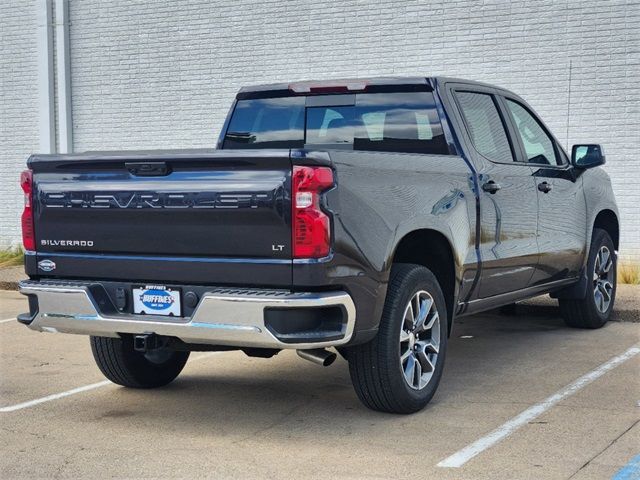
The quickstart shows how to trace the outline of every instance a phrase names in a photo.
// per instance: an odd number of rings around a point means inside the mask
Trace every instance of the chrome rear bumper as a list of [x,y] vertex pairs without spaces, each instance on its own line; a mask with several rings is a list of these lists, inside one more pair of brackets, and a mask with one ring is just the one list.
[[[213,288],[202,296],[191,317],[164,317],[115,313],[107,315],[101,312],[91,292],[89,284],[24,281],[19,284],[20,293],[37,298],[37,311],[32,311],[28,319],[19,319],[31,329],[46,332],[55,332],[115,337],[119,334],[154,334],[178,338],[187,343],[248,347],[288,349],[319,348],[346,344],[352,337],[355,321],[355,306],[350,296],[344,292],[294,293],[282,290]],[[284,340],[265,323],[265,311],[272,309],[280,311],[291,309],[310,309],[324,307],[340,307],[342,314],[338,329],[324,340],[321,336],[313,336],[312,341],[304,341],[304,335]]]

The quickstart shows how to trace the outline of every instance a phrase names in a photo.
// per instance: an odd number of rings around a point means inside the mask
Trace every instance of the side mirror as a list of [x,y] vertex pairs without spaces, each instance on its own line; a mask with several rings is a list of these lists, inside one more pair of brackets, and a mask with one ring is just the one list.
[[584,145],[573,145],[572,150],[571,162],[574,167],[582,169],[587,169],[599,166],[605,164],[606,161],[604,151],[601,145],[597,144],[586,144]]

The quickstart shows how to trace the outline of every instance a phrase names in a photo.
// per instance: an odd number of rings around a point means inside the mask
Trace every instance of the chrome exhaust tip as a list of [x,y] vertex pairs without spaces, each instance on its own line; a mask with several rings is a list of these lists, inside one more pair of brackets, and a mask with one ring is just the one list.
[[324,367],[330,366],[337,358],[336,354],[325,349],[315,349],[297,350],[297,354],[302,358]]

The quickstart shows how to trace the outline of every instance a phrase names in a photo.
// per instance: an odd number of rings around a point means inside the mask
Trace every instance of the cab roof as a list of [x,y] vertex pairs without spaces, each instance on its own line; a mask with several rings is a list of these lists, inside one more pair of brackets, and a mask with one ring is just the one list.
[[289,83],[276,83],[245,86],[240,89],[237,95],[237,99],[282,96],[307,95],[324,94],[344,94],[362,92],[372,93],[389,91],[432,91],[436,84],[452,82],[475,85],[492,88],[500,88],[495,86],[477,81],[447,77],[411,77],[390,76],[386,77],[352,78],[296,81]]

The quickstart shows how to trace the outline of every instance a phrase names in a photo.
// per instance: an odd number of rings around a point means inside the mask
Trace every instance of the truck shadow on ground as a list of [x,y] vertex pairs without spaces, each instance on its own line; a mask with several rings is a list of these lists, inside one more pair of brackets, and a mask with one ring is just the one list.
[[444,378],[436,395],[426,409],[412,416],[393,415],[370,411],[360,404],[351,385],[346,361],[340,358],[331,367],[323,368],[299,359],[294,352],[284,352],[269,360],[249,358],[239,352],[225,353],[205,359],[192,369],[188,368],[173,384],[161,389],[144,391],[113,387],[107,395],[103,394],[94,400],[91,419],[106,422],[131,422],[151,430],[167,418],[172,418],[172,429],[183,429],[185,434],[210,434],[212,429],[235,436],[276,435],[287,437],[302,435],[309,428],[331,431],[336,435],[375,430],[386,424],[404,424],[420,418],[430,425],[443,421],[438,414],[469,402],[491,402],[492,390],[505,387],[513,393],[506,397],[506,402],[524,404],[528,399],[518,395],[518,390],[546,369],[554,368],[554,353],[566,346],[567,338],[579,340],[586,332],[566,328],[560,318],[544,315],[508,316],[491,313],[460,319],[454,329],[450,341]]

